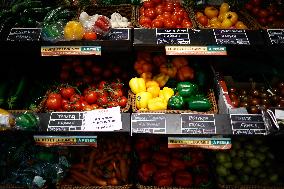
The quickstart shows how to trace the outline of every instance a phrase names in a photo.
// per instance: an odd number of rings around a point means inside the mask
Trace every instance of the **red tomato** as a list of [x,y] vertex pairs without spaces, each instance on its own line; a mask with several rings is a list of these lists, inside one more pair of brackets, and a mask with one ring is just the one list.
[[89,103],[85,100],[81,100],[81,104],[83,108],[87,105],[89,105]]
[[48,98],[57,98],[61,100],[62,98],[62,97],[59,93],[51,92],[48,96]]
[[98,89],[102,90],[103,89],[107,88],[109,85],[107,81],[101,81],[98,86]]
[[109,69],[105,69],[103,72],[103,77],[107,79],[109,79],[112,75],[112,71]]
[[120,106],[118,104],[118,102],[114,101],[109,101],[111,102],[107,102],[109,103],[107,104],[109,108],[114,107]]
[[93,64],[94,63],[90,60],[86,60],[84,63],[84,65],[88,68],[92,68]]
[[92,104],[96,102],[98,98],[97,92],[93,91],[88,91],[90,92],[86,92],[88,93],[84,95],[86,96],[84,96],[87,103]]
[[139,161],[141,162],[148,161],[151,157],[151,153],[147,150],[143,150],[145,151],[138,151],[137,154],[138,152]]
[[84,112],[85,111],[89,111],[93,110],[92,106],[91,105],[87,105],[83,107]]
[[83,38],[87,40],[96,40],[97,38],[97,34],[94,32],[85,32]]
[[118,101],[118,105],[123,108],[126,107],[128,100],[125,96],[123,96],[119,98]]
[[91,69],[92,73],[95,75],[100,75],[102,72],[102,68],[101,67],[97,65],[93,65]]
[[164,10],[169,12],[173,12],[174,10],[174,4],[171,2],[167,2],[165,5]]
[[176,26],[176,22],[170,19],[166,19],[164,22],[165,29],[166,28],[175,28]]
[[84,75],[83,79],[84,83],[89,84],[91,84],[93,81],[93,77],[89,75]]
[[172,175],[171,171],[165,168],[166,169],[160,169],[155,172],[154,179],[156,185],[161,187],[162,186],[168,186],[172,185],[173,181]]
[[144,176],[145,175],[147,177],[151,177],[156,171],[157,170],[155,165],[151,163],[143,163],[140,168],[140,169]]
[[160,15],[163,14],[164,10],[164,6],[160,4],[159,6],[158,4],[155,8],[155,11],[156,15]]
[[151,24],[146,23],[142,25],[144,28],[151,28],[152,27]]
[[181,8],[181,4],[178,2],[176,2],[172,4],[175,6],[173,7],[177,8]]
[[171,13],[169,12],[165,12],[163,13],[164,21],[167,19],[171,18]]
[[162,21],[163,23],[164,21],[164,16],[163,15],[159,15],[155,18]]
[[176,28],[184,28],[180,25],[176,25]]
[[71,109],[71,104],[68,102],[62,102],[62,107],[63,111],[70,111]]
[[74,70],[77,75],[79,76],[83,76],[85,73],[85,72],[84,68],[79,65],[77,66],[75,66]]
[[118,76],[121,72],[121,67],[119,66],[114,66],[112,69],[113,73],[117,74]]
[[153,8],[148,8],[146,9],[145,10],[145,16],[151,18],[149,19],[154,19],[156,16],[155,9]]
[[120,89],[114,89],[116,90],[112,90],[110,93],[111,98],[113,99],[117,99],[123,96],[123,91]]
[[158,66],[163,65],[161,64],[166,64],[167,62],[167,57],[163,54],[158,54],[160,55],[155,55],[153,58],[153,63]]
[[61,88],[60,91],[61,96],[65,99],[70,99],[72,95],[76,94],[75,93],[75,89],[72,87],[63,87],[65,88]]
[[183,17],[188,14],[186,12],[184,9],[178,9],[180,10],[176,11],[176,14],[181,16]]
[[151,1],[147,1],[143,2],[143,7],[147,8],[151,8],[154,7],[154,3]]
[[106,96],[102,96],[97,100],[97,104],[100,106],[106,106],[108,103],[108,98]]
[[163,28],[163,24],[164,25],[162,20],[156,18],[156,20],[155,18],[152,22],[152,28]]
[[99,109],[100,107],[96,104],[92,104],[91,106],[93,110],[95,109]]
[[78,94],[75,94],[71,96],[70,101],[72,103],[79,101],[81,98],[82,97]]
[[108,93],[107,92],[103,90],[99,90],[98,93],[98,98],[104,97],[108,98]]
[[78,101],[76,102],[71,104],[71,110],[76,111],[81,111],[83,108],[81,102],[82,101]]
[[193,26],[191,21],[184,19],[182,22],[182,27],[185,28],[192,28],[192,26]]
[[61,98],[49,97],[51,98],[48,98],[46,102],[46,106],[48,110],[54,110],[56,111],[61,109],[62,102]]
[[172,171],[183,170],[187,167],[186,166],[184,162],[184,161],[177,159],[172,159],[170,162],[169,167],[170,165],[170,168]]
[[122,89],[124,85],[120,80],[115,81],[117,82],[112,82],[111,84],[111,88],[116,89]]
[[183,19],[183,17],[179,15],[175,14],[174,13],[171,17],[172,20],[175,21],[176,24],[179,25],[182,23]]

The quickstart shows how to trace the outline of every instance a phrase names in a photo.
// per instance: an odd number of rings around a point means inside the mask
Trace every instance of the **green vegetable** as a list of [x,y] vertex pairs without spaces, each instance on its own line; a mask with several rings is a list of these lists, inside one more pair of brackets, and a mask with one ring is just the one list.
[[254,158],[248,160],[248,165],[253,168],[255,168],[259,167],[261,163],[260,162],[258,159]]
[[244,164],[240,158],[235,158],[233,161],[233,165],[234,169],[239,170],[244,166]]
[[12,15],[12,11],[10,10],[2,10],[0,13],[0,20],[1,22],[7,18],[7,17],[11,17]]
[[40,1],[26,1],[13,5],[11,9],[14,14],[18,13],[26,9],[31,8],[36,8],[36,7],[38,8],[43,6],[42,2]]
[[33,114],[31,113],[23,113],[16,117],[16,125],[21,128],[25,130],[34,130],[37,126],[39,122],[38,118]]
[[249,179],[250,177],[248,175],[242,174],[241,173],[240,178],[241,182],[244,184],[245,184],[249,183]]
[[56,8],[48,12],[45,17],[43,22],[45,23],[43,24],[46,24],[53,21],[56,14],[57,14],[64,9],[63,7],[59,7],[57,8]]
[[172,78],[170,78],[165,85],[167,87],[171,88],[175,88],[176,87],[178,83],[177,80],[176,80]]
[[226,162],[227,158],[227,156],[226,158],[227,154],[223,152],[218,153],[216,155],[216,159],[217,159],[219,163],[223,163]]
[[237,178],[237,176],[235,175],[228,175],[226,178],[227,182],[230,184],[232,184],[236,182]]
[[243,168],[243,172],[247,174],[251,174],[252,170],[253,169],[249,166],[244,166]]
[[25,88],[27,84],[27,79],[24,77],[22,77],[18,83],[16,89],[15,93],[13,90],[13,93],[9,96],[7,100],[9,110],[10,109],[14,109],[16,105],[18,105],[20,97],[21,98],[22,98]]
[[183,97],[178,95],[174,95],[176,96],[173,96],[169,99],[168,104],[169,109],[171,109],[180,110],[184,108],[185,103]]
[[255,156],[254,153],[253,154],[250,150],[246,150],[245,153],[245,157],[250,158]]
[[212,105],[211,105],[210,101],[206,98],[202,97],[194,97],[190,99],[188,103],[188,109],[195,111],[206,111],[210,110]]
[[4,80],[4,82],[0,84],[0,107],[2,107],[5,103],[6,94],[8,89],[9,82],[5,82]]
[[216,171],[219,176],[226,176],[228,173],[227,169],[221,165],[219,165],[216,167]]
[[189,82],[179,82],[177,86],[178,94],[183,97],[190,97],[196,94],[198,90],[198,88],[196,84],[193,84]]
[[233,164],[230,162],[226,162],[223,164],[225,168],[230,169],[228,168],[232,168]]

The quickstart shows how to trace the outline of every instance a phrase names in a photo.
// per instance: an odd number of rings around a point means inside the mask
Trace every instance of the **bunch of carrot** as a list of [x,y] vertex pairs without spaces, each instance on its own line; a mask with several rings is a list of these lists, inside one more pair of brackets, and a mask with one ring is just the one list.
[[131,163],[130,156],[131,148],[129,140],[127,137],[121,137],[117,138],[108,138],[107,140],[99,141],[98,144],[98,148],[86,148],[78,150],[74,150],[78,157],[74,159],[80,159],[72,165],[66,177],[61,184],[66,185],[99,186],[105,186],[109,185],[113,186],[127,184],[128,180],[129,168]]

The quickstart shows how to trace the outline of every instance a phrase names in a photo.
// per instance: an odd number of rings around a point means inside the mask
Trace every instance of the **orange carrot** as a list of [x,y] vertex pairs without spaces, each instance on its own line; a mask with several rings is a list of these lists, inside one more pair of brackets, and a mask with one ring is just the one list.
[[120,158],[120,162],[119,165],[120,163],[120,167],[121,177],[124,182],[128,181],[127,180],[128,174],[128,169],[127,160],[122,158]]
[[88,165],[88,174],[92,174],[91,173],[93,167],[94,161],[95,155],[96,157],[96,152],[94,151],[92,151],[90,157]]
[[90,179],[92,183],[92,184],[96,184],[100,186],[106,186],[107,185],[107,181],[96,176],[92,174],[88,174],[88,176]]
[[107,184],[108,182],[108,186],[109,185],[115,186],[118,185],[119,182],[118,182],[117,178],[110,178],[112,179],[108,179]]
[[88,177],[87,177],[83,174],[79,172],[72,172],[71,178],[80,184],[84,186],[89,186],[91,185],[89,180]]

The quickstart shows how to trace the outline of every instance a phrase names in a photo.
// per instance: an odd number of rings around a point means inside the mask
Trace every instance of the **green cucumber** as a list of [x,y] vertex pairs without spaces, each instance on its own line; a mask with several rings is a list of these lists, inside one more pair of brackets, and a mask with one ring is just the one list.
[[26,1],[19,3],[12,6],[11,11],[12,9],[12,13],[16,14],[19,13],[24,10],[30,8],[38,8],[43,6],[42,2],[40,1]]
[[14,92],[11,94],[10,92],[10,95],[7,100],[8,107],[9,109],[13,109],[17,106],[15,105],[19,105],[18,102],[19,104],[19,99],[21,99],[24,93],[26,85],[27,85],[27,79],[24,77],[22,77],[16,86],[16,90],[11,92]]
[[52,21],[54,16],[64,9],[63,7],[60,7],[56,8],[48,12],[45,17],[43,21],[44,23],[45,24],[46,24]]
[[45,16],[52,8],[53,7],[47,7],[43,8],[33,8],[25,9],[25,10],[21,12],[21,17],[27,18],[31,18],[38,21],[43,21],[43,20]]
[[69,19],[74,17],[75,16],[75,12],[73,11],[67,10],[69,9],[65,9],[59,12],[59,13],[54,15],[54,17],[50,20],[53,22],[54,22],[61,19]]

